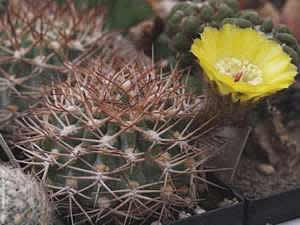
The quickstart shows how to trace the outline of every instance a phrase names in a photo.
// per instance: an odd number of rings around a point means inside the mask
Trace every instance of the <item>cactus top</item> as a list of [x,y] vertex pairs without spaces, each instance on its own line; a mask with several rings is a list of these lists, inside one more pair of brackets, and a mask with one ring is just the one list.
[[234,25],[226,24],[220,29],[210,27],[206,27],[200,38],[195,39],[191,49],[192,53],[197,57],[200,65],[203,69],[208,79],[212,81],[216,82],[219,92],[223,95],[231,94],[234,101],[255,101],[272,94],[280,90],[287,88],[292,84],[297,73],[297,68],[292,62],[292,58],[285,52],[280,44],[267,38],[262,32],[259,32],[252,28],[240,28]]

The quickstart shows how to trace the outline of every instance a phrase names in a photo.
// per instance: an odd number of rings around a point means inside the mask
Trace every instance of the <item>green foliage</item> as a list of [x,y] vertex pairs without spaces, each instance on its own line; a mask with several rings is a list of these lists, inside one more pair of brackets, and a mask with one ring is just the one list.
[[112,0],[110,1],[106,1],[106,5],[108,6],[108,11],[106,25],[107,25],[109,29],[127,29],[132,26],[137,24],[137,23],[149,18],[152,16],[152,11],[148,4],[146,4],[146,1],[136,0]]
[[[152,11],[149,5],[145,1],[137,0],[84,0],[86,1],[78,0],[74,0],[77,7],[82,7],[93,8],[101,6],[107,8],[106,28],[111,29],[120,29],[125,30],[138,23],[152,16]],[[55,0],[61,5],[68,4],[68,1],[64,0]]]

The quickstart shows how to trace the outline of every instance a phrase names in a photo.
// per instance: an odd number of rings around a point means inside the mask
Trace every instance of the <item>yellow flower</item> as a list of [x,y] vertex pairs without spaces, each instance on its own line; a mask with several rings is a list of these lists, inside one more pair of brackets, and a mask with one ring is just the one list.
[[251,28],[240,28],[230,24],[226,24],[220,30],[210,27],[206,27],[201,35],[201,39],[195,39],[190,51],[197,57],[200,64],[209,80],[214,81],[217,85],[219,92],[223,95],[232,94],[233,101],[255,101],[261,98],[272,94],[282,89],[288,88],[294,81],[297,72],[297,68],[291,61],[291,57],[285,53],[279,43],[267,39],[266,35]]

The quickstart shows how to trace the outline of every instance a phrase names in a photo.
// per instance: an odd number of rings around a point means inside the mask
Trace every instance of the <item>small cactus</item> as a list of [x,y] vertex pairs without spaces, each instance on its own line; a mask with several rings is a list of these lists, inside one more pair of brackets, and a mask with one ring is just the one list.
[[246,28],[250,27],[267,34],[268,38],[272,39],[280,43],[287,54],[289,54],[293,60],[293,64],[299,64],[299,53],[300,55],[299,45],[294,37],[286,26],[282,25],[274,26],[272,20],[268,19],[264,20],[253,10],[239,10],[239,6],[238,1],[234,0],[221,1],[215,0],[200,3],[188,1],[178,3],[174,6],[166,19],[166,31],[161,35],[166,35],[169,39],[169,44],[174,52],[179,53],[183,59],[185,65],[192,65],[192,58],[190,57],[189,48],[194,38],[198,37],[203,31],[204,27],[209,26],[220,28],[229,23],[242,28]]
[[32,177],[23,173],[20,169],[7,167],[0,164],[0,224],[11,225],[50,225],[51,220],[52,216],[51,208],[48,201],[46,192],[40,184]]

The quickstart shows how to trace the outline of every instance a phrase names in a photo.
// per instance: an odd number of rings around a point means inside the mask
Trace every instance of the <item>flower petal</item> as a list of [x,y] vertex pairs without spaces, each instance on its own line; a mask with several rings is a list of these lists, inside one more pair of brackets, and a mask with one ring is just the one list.
[[[190,51],[196,56],[205,73],[209,80],[214,81],[217,85],[219,92],[223,95],[231,94],[233,101],[254,101],[288,87],[293,83],[297,72],[296,66],[291,63],[291,57],[285,53],[280,45],[274,41],[268,39],[266,35],[251,28],[239,28],[234,25],[226,24],[220,30],[210,27],[205,28],[200,39],[195,39]],[[246,79],[241,81],[236,79],[236,71],[231,75],[222,74],[217,67],[216,63],[225,58],[231,58],[243,61],[247,61],[256,66],[261,72],[257,73],[261,78],[254,84]],[[254,80],[255,78],[256,70],[254,70]]]

